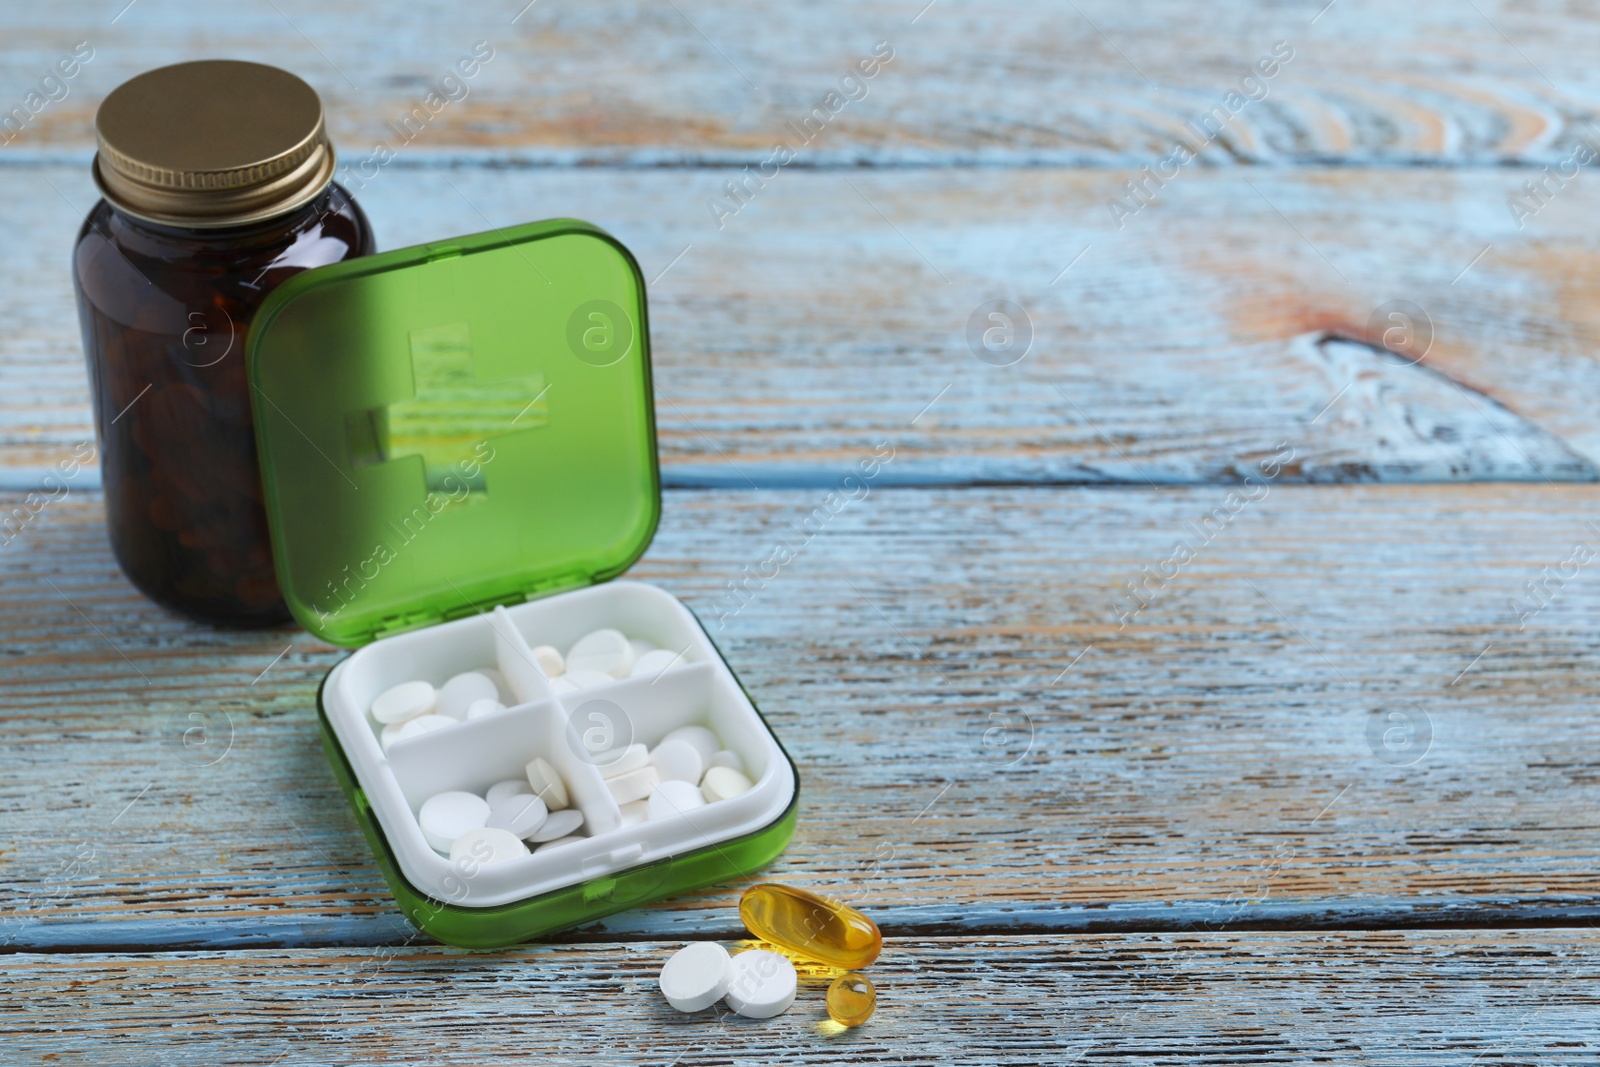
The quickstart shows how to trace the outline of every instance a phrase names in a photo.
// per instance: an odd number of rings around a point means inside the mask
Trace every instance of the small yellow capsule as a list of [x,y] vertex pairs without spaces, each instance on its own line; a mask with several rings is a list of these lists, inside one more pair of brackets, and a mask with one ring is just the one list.
[[745,891],[740,902],[740,914],[747,928],[759,938],[803,958],[846,969],[865,968],[877,958],[882,948],[882,935],[874,923],[855,909],[802,890],[773,883],[760,883]]
[[856,974],[846,974],[835,979],[829,986],[826,996],[826,1007],[831,1020],[845,1027],[855,1027],[867,1021],[874,1014],[876,997],[875,989],[871,982],[864,977]]

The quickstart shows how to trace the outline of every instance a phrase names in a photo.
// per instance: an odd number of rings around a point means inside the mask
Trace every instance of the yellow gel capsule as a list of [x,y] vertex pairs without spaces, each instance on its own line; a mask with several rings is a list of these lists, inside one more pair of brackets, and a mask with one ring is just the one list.
[[857,974],[846,974],[835,979],[830,985],[826,994],[826,1007],[831,1020],[845,1027],[855,1027],[867,1021],[874,1013],[876,997],[875,988],[869,980]]
[[805,891],[773,883],[760,883],[745,891],[740,902],[740,914],[747,928],[759,938],[805,959],[847,969],[868,967],[878,956],[882,947],[882,936],[875,924],[855,909]]

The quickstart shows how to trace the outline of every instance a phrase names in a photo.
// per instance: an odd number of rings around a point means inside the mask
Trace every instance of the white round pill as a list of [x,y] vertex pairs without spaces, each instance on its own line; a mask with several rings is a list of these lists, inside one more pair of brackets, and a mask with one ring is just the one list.
[[636,659],[652,651],[656,650],[658,646],[647,640],[640,638],[629,638],[629,644],[634,652]]
[[574,843],[588,840],[588,838],[581,836],[569,836],[538,844],[534,851],[538,853],[542,853],[551,849]]
[[569,673],[577,671],[595,671],[607,674],[615,678],[626,678],[635,663],[635,652],[627,637],[617,630],[607,628],[594,631],[581,638],[571,646],[566,657],[566,668]]
[[529,837],[541,827],[547,818],[548,810],[544,802],[536,796],[526,795],[514,795],[490,802],[490,813],[487,823],[488,827],[506,830],[521,839]]
[[712,767],[728,767],[743,773],[747,773],[746,767],[742,758],[738,753],[731,750],[724,749],[717,752],[708,763],[708,770]]
[[705,764],[699,750],[687,740],[681,739],[663,740],[650,752],[649,763],[656,768],[662,781],[679,781],[698,784],[705,769]]
[[529,850],[515,834],[499,828],[483,827],[468,831],[456,839],[449,848],[451,862],[470,872],[472,865],[488,866],[509,861],[529,854]]
[[771,1018],[787,1010],[794,1001],[797,989],[797,976],[793,964],[785,957],[769,950],[750,949],[731,958],[728,988],[724,999],[735,1012],[746,1017],[760,1019]]
[[689,742],[700,752],[703,762],[708,763],[716,753],[723,747],[715,733],[703,726],[691,725],[669,731],[662,739],[663,743],[670,740],[683,740]]
[[621,749],[615,749],[595,755],[592,761],[601,772],[602,776],[608,778],[631,772],[647,765],[650,761],[648,746],[638,743],[628,745]]
[[539,645],[530,650],[536,664],[548,679],[553,679],[563,674],[565,670],[564,660],[558,649],[548,645]]
[[385,727],[383,732],[385,752],[394,743],[426,733],[456,725],[456,720],[445,716],[429,714]]
[[528,840],[537,843],[544,843],[573,835],[583,825],[584,817],[578,809],[567,809],[551,813],[540,828],[529,836]]
[[669,668],[683,661],[681,656],[677,653],[662,649],[656,649],[645,653],[637,658],[630,673],[632,677],[649,677],[653,679]]
[[435,712],[458,720],[464,719],[471,704],[478,700],[498,700],[499,692],[494,682],[487,676],[477,671],[469,671],[452,676],[438,691]]
[[614,799],[619,805],[647,798],[660,781],[658,773],[653,767],[645,766],[624,774],[605,779],[606,784]]
[[525,780],[510,779],[494,783],[486,792],[485,799],[491,806],[497,801],[509,796],[524,795],[532,795],[529,783]]
[[663,782],[650,794],[648,802],[648,813],[650,821],[660,821],[704,806],[706,802],[700,790],[694,783],[676,780]]
[[714,942],[695,942],[685,946],[673,954],[662,967],[659,978],[660,989],[670,1005],[679,1012],[696,1012],[708,1007],[727,994],[732,974],[731,959],[724,947]]
[[560,678],[578,689],[588,689],[611,684],[616,679],[608,673],[586,669],[570,670]]
[[542,758],[536,757],[525,765],[525,773],[533,793],[544,801],[549,811],[554,812],[566,809],[569,804],[569,797],[563,781],[552,765]]
[[436,703],[436,693],[433,686],[425,681],[408,681],[392,687],[379,695],[371,704],[371,713],[374,720],[382,725],[403,722],[432,711]]
[[577,692],[579,687],[564,675],[553,678],[549,680],[553,693],[560,694]]
[[481,668],[480,672],[494,682],[497,690],[497,698],[503,702],[515,699],[504,676],[497,668]]
[[485,699],[473,700],[466,710],[465,718],[470,721],[492,715],[505,710],[506,706],[496,699]]
[[427,843],[438,852],[449,853],[453,842],[469,831],[485,827],[490,813],[489,803],[475,794],[462,791],[448,791],[433,796],[424,802],[418,812],[418,821]]
[[649,819],[648,800],[638,800],[619,805],[621,816],[620,826],[624,828],[641,824]]
[[701,783],[701,791],[706,801],[711,802],[732,798],[750,790],[754,786],[749,778],[740,771],[727,767],[713,767],[707,771]]

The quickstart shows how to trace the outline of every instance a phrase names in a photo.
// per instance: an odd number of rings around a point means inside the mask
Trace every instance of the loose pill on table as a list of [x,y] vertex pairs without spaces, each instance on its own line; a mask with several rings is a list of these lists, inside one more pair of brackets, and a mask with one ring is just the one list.
[[638,656],[630,673],[631,677],[656,677],[669,668],[682,661],[681,654],[663,649],[655,649]]
[[549,811],[554,812],[566,809],[569,804],[569,797],[563,781],[552,765],[542,758],[536,757],[525,765],[525,773],[533,793],[544,801]]
[[476,670],[455,675],[439,688],[436,699],[436,713],[459,720],[465,717],[470,706],[477,700],[498,700],[499,690],[490,678]]
[[797,989],[797,975],[793,964],[780,954],[765,949],[751,949],[731,957],[728,989],[724,998],[729,1007],[739,1014],[751,1018],[762,1019],[774,1017],[788,1009],[794,1001]]
[[615,629],[603,628],[587,634],[572,645],[566,656],[566,668],[568,673],[579,671],[595,671],[607,674],[615,678],[626,678],[634,664],[636,658],[634,650],[627,637]]
[[729,767],[713,767],[707,770],[701,783],[701,791],[707,803],[732,798],[750,790],[754,786],[748,777],[741,772]]
[[573,835],[583,825],[584,817],[580,811],[571,808],[550,813],[542,826],[526,839],[536,843],[544,843]]
[[528,838],[542,827],[548,817],[548,810],[543,800],[531,795],[514,795],[490,802],[490,814],[486,825],[492,828],[507,830],[520,839]]
[[443,729],[456,725],[456,720],[445,716],[426,714],[406,721],[385,726],[380,739],[383,748],[386,752],[392,744],[436,730]]
[[595,755],[592,760],[604,777],[609,778],[634,771],[650,763],[650,754],[646,745],[635,743],[620,749],[615,749]]
[[663,965],[659,978],[659,986],[668,1003],[679,1012],[694,1012],[709,1007],[727,994],[732,975],[731,958],[723,946],[714,942],[693,942],[676,951]]
[[624,774],[606,778],[605,782],[614,799],[619,805],[647,798],[660,781],[658,773],[653,767],[646,766]]
[[537,853],[542,853],[548,850],[570,844],[588,840],[588,838],[581,836],[568,836],[537,844],[539,845],[533,850]]
[[617,680],[609,673],[587,669],[574,669],[564,673],[558,681],[565,681],[579,690],[594,688],[598,686],[608,685]]
[[418,812],[418,821],[427,843],[438,852],[448,853],[454,841],[471,830],[485,827],[490,813],[489,803],[475,794],[462,791],[447,791],[433,796],[424,802]]
[[529,850],[519,837],[505,829],[489,827],[480,827],[466,832],[455,840],[450,847],[449,854],[452,862],[468,870],[472,864],[487,866],[505,862],[529,854]]
[[485,799],[491,806],[497,801],[509,796],[524,795],[532,795],[530,784],[525,780],[510,779],[497,782],[490,786],[485,795]]
[[469,721],[474,720],[506,710],[506,706],[496,699],[479,699],[474,701],[468,706],[465,717]]
[[740,900],[740,915],[746,926],[754,936],[803,958],[851,970],[865,968],[877,958],[882,948],[882,936],[875,924],[854,908],[799,889],[774,883],[760,883],[747,889]]
[[620,827],[625,828],[643,823],[649,819],[649,808],[647,800],[638,800],[619,805],[621,816]]
[[371,715],[376,722],[387,725],[406,721],[435,710],[437,694],[433,686],[425,681],[408,681],[392,687],[379,695],[371,704]]
[[870,1018],[875,1010],[876,991],[871,982],[863,976],[851,973],[839,976],[830,984],[825,997],[826,1010],[833,1021],[847,1027],[859,1026]]
[[712,767],[723,767],[730,768],[748,776],[747,769],[742,758],[738,753],[731,750],[724,749],[717,752],[708,763],[708,770]]
[[662,743],[672,740],[683,740],[689,742],[700,752],[703,762],[708,763],[716,753],[723,747],[715,733],[701,725],[690,725],[669,731],[662,739]]
[[548,645],[539,645],[530,650],[536,664],[547,679],[554,679],[562,675],[566,669],[564,660],[558,649]]
[[705,764],[699,750],[690,741],[683,739],[662,740],[649,754],[649,764],[655,767],[662,781],[679,781],[698,784],[705,770]]
[[648,814],[650,821],[658,821],[703,807],[706,803],[699,788],[692,783],[681,781],[664,781],[659,784],[650,795],[648,801]]

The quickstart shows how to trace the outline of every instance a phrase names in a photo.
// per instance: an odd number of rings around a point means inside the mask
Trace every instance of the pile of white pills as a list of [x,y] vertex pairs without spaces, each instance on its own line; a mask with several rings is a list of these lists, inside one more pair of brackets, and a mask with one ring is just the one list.
[[564,656],[554,647],[547,645],[536,646],[531,650],[536,663],[559,694],[594,688],[632,677],[655,677],[670,667],[682,661],[682,654],[661,649],[646,640],[628,637],[617,629],[604,628],[588,633],[574,643]]
[[621,811],[623,827],[684,815],[713,802],[737,796],[753,788],[739,754],[724,748],[716,733],[702,725],[689,725],[668,732],[653,749],[643,744],[631,744],[593,757]]
[[541,851],[583,839],[581,832],[585,817],[570,806],[565,784],[552,766],[540,757],[527,763],[525,780],[510,779],[493,784],[483,796],[464,791],[447,791],[428,798],[418,811],[418,823],[429,846],[456,862],[487,866],[530,854],[530,845]]
[[749,949],[732,956],[716,942],[695,942],[685,946],[668,959],[660,972],[659,983],[662,993],[673,1008],[682,1012],[696,1012],[722,1000],[736,1013],[754,1019],[772,1018],[786,1011],[794,1002],[797,990],[797,975],[791,960],[767,949]]

